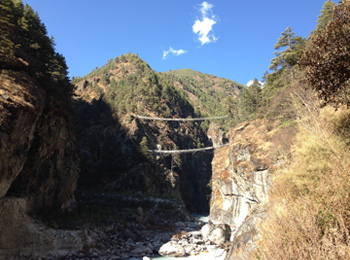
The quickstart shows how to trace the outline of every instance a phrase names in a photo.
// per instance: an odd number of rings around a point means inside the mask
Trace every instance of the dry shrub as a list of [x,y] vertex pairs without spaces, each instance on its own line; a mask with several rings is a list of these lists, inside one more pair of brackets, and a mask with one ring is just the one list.
[[269,217],[261,226],[262,237],[257,255],[257,259],[350,259],[349,243],[350,239],[349,233],[350,229],[350,146],[349,142],[350,130],[350,111],[343,109],[336,110],[328,108],[319,109],[313,98],[297,96],[295,106],[299,119],[300,130],[293,148],[293,154],[288,170],[277,173],[274,177],[274,187],[270,195],[271,207]]

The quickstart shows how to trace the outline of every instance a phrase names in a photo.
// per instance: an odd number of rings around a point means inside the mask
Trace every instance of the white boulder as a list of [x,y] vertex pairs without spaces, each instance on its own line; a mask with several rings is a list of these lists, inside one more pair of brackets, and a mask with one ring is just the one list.
[[172,241],[170,241],[162,246],[159,250],[158,253],[163,256],[178,257],[182,257],[186,255],[185,249],[180,245]]
[[214,244],[219,245],[225,243],[225,242],[230,240],[231,233],[231,229],[229,225],[225,224],[219,224],[217,225],[209,223],[202,227],[201,232],[203,239],[209,241]]

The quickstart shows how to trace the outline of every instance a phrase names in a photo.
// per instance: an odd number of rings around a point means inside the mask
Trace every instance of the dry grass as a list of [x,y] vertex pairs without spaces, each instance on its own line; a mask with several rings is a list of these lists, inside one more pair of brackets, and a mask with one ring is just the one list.
[[299,116],[299,123],[300,129],[293,150],[293,154],[288,171],[274,175],[274,188],[270,195],[271,207],[269,218],[261,225],[262,237],[257,257],[259,259],[350,259],[349,245],[350,241],[350,156],[350,111],[343,109],[336,110],[329,108],[319,109],[312,99],[306,96],[295,98],[295,110]]

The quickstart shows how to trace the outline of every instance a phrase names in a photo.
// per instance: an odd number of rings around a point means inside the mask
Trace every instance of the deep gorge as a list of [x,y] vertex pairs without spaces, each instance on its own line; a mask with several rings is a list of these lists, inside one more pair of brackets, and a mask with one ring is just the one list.
[[[289,25],[277,41],[273,59],[261,82],[256,78],[243,85],[231,80],[189,69],[180,69],[158,72],[136,54],[130,52],[110,59],[84,76],[70,77],[65,57],[57,51],[54,36],[49,37],[47,28],[33,9],[19,0],[2,0],[0,7],[0,259],[23,260],[94,260],[146,260],[182,257],[193,259],[243,260],[252,259],[350,259],[349,249],[350,233],[349,195],[350,127],[349,96],[350,0],[337,3],[327,0],[324,4],[315,29],[306,38],[297,36]],[[230,47],[209,60],[202,55],[205,71],[213,65],[223,70],[235,64],[242,67],[254,48],[244,53],[244,61],[230,61],[230,66],[219,64],[229,53],[238,50]],[[171,48],[163,53],[163,64],[182,58],[190,57],[195,51]],[[204,2],[197,7],[204,21],[211,21],[210,28],[220,20],[212,13],[213,4]],[[194,31],[202,23],[197,20],[192,28],[202,45],[216,42],[219,38]],[[97,38],[101,41],[106,35],[98,37],[99,30],[85,37],[80,49]],[[236,38],[230,44],[240,43],[239,52],[244,52],[243,39]],[[77,12],[74,17],[84,14],[84,21],[95,21],[84,12]],[[249,62],[249,71],[259,62],[255,58]],[[138,20],[139,16],[127,15],[124,19]],[[118,44],[130,40],[120,37]],[[160,151],[179,151],[169,155]],[[196,48],[196,56],[205,49]],[[154,37],[160,45],[162,38]],[[64,13],[72,10],[65,6]],[[100,14],[93,9],[95,18]],[[113,21],[120,17],[113,14]],[[148,43],[142,38],[142,46]],[[108,33],[109,39],[116,35]]]

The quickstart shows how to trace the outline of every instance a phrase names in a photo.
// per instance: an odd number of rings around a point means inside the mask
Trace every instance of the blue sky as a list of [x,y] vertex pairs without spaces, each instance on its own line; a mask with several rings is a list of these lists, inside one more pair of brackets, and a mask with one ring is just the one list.
[[325,0],[210,0],[206,1],[184,0],[44,0],[22,0],[39,13],[40,18],[45,24],[49,34],[54,36],[56,44],[56,50],[65,56],[69,67],[70,76],[84,76],[96,67],[104,65],[108,60],[129,52],[136,53],[149,64],[154,70],[162,72],[175,69],[187,68],[233,80],[239,83],[245,84],[250,80],[256,78],[260,79],[268,68],[273,57],[274,46],[283,31],[290,26],[296,34],[305,37],[315,28],[317,20]]

